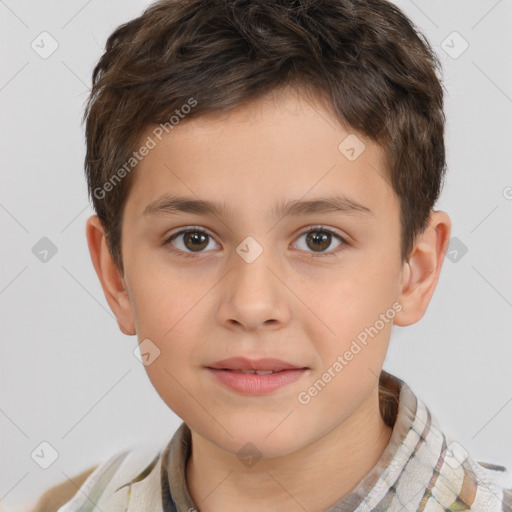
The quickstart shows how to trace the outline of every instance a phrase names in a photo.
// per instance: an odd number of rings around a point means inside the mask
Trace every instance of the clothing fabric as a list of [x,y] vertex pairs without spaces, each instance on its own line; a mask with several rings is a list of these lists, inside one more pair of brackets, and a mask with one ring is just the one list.
[[[481,512],[512,512],[512,473],[502,466],[474,461],[461,445],[447,437],[440,429],[437,421],[404,381],[383,370],[380,377],[381,412],[386,423],[394,428],[388,444],[374,468],[364,477],[354,489],[324,512],[416,511],[429,512],[463,511],[467,510]],[[191,432],[186,424],[182,423],[166,446],[132,446],[102,461],[68,503],[59,508],[57,512],[143,512],[196,512],[201,510],[189,494],[186,481],[186,465],[191,449]]]

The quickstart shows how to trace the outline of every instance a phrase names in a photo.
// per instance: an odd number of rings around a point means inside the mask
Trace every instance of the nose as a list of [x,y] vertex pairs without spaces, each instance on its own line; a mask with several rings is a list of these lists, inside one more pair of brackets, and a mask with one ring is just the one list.
[[237,328],[241,330],[253,331],[262,328],[269,328],[276,329],[281,328],[289,321],[290,313],[288,304],[291,297],[290,293],[284,285],[281,271],[270,250],[263,250],[255,260],[241,256],[237,253],[233,254],[231,270],[221,284],[220,299],[218,303],[217,313],[219,322],[232,329]]

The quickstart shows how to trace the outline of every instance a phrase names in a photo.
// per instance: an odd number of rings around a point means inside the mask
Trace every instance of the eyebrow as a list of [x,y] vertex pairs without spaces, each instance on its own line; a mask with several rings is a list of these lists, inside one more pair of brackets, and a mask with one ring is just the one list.
[[[309,215],[329,212],[348,215],[359,215],[367,217],[375,217],[374,213],[366,206],[356,201],[342,195],[336,195],[317,198],[313,200],[297,200],[281,201],[275,204],[271,212],[272,218],[277,219],[287,216]],[[220,217],[228,217],[232,215],[232,209],[224,202],[218,202],[196,199],[188,197],[165,194],[147,205],[142,215],[157,215],[161,214],[176,215],[182,212],[203,215],[214,215]]]

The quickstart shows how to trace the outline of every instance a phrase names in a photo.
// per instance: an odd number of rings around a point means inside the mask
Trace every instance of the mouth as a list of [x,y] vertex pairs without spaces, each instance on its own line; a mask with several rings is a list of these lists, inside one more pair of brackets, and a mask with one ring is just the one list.
[[233,357],[208,365],[207,368],[215,370],[222,370],[240,373],[266,375],[291,370],[299,370],[310,369],[307,367],[294,364],[275,358],[269,358],[251,359],[244,357]]
[[217,382],[225,388],[242,395],[264,395],[273,393],[282,388],[290,386],[306,376],[310,373],[309,368],[297,366],[278,360],[272,359],[253,361],[245,359],[236,358],[205,367],[214,379],[213,382]]
[[[289,370],[258,370],[254,369],[250,370],[235,370],[227,368],[218,368],[206,367],[213,370],[226,371],[237,373],[246,374],[250,374],[267,375],[285,372],[286,371],[291,371]],[[296,370],[300,369],[302,368],[296,368]]]

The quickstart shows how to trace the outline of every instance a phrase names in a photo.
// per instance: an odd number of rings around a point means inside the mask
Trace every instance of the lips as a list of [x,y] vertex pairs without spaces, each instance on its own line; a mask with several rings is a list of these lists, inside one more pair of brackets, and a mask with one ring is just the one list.
[[235,370],[225,369],[226,371],[230,371],[238,373],[248,374],[252,374],[265,375],[283,372],[285,370],[274,371],[276,370]]
[[[222,362],[216,363],[219,368],[206,367],[206,371],[210,374],[214,381],[220,383],[224,388],[242,395],[263,395],[275,392],[279,389],[290,386],[306,376],[310,373],[310,369],[303,367],[299,367],[280,361],[279,365],[286,365],[294,367],[275,371],[273,369],[265,370],[251,370],[233,369],[221,368],[226,363]],[[268,360],[264,365],[269,365]],[[229,362],[237,366],[233,361]],[[261,364],[253,361],[256,365]]]
[[221,370],[225,370],[248,374],[254,374],[267,375],[273,373],[278,373],[287,370],[307,369],[307,367],[297,365],[275,358],[270,358],[250,359],[243,357],[235,357],[220,361],[207,365],[207,368]]

